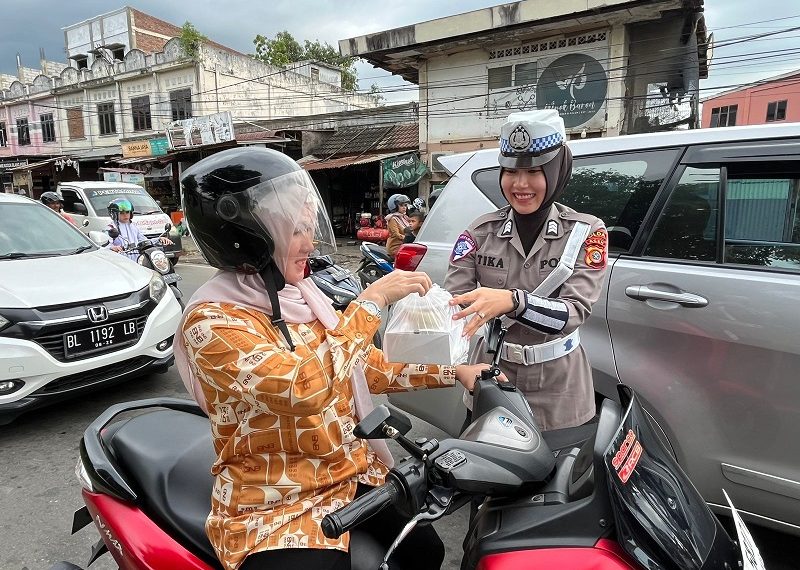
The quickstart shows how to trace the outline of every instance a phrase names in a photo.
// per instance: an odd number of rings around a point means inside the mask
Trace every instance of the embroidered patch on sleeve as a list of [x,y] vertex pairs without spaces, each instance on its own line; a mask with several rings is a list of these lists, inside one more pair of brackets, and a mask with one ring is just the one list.
[[472,237],[468,232],[463,232],[458,238],[453,249],[451,256],[451,262],[459,261],[477,249],[477,245]]
[[587,238],[584,244],[586,253],[584,261],[589,268],[598,269],[602,269],[606,267],[607,259],[607,234],[605,228],[594,232]]

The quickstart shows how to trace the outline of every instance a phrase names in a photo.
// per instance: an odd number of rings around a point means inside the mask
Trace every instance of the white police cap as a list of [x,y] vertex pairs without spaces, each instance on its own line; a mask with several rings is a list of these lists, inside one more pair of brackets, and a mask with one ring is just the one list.
[[553,159],[566,140],[566,134],[563,120],[556,110],[548,109],[513,113],[509,116],[501,129],[499,162],[501,166],[512,168],[526,168],[539,166],[548,162]]

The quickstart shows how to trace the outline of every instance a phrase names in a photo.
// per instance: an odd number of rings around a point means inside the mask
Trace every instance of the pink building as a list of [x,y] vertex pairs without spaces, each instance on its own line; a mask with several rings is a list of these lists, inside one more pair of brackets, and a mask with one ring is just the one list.
[[777,122],[800,122],[800,70],[748,84],[733,90],[726,91],[709,98],[702,100],[702,115],[701,124],[702,128],[742,125],[756,125]]

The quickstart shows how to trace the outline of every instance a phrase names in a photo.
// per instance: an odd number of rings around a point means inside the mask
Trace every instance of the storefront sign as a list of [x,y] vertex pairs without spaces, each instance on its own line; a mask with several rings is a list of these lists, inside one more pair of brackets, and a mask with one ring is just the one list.
[[172,149],[216,144],[235,140],[232,116],[230,112],[223,112],[210,115],[191,118],[170,123],[166,130],[170,145]]
[[145,188],[145,179],[143,173],[122,173],[110,171],[105,171],[103,174],[104,181],[109,182],[120,182],[137,184]]
[[588,122],[605,107],[608,83],[608,77],[604,68],[598,60],[583,53],[571,53],[557,58],[547,65],[537,83],[536,103],[539,109],[557,109],[567,129],[581,126]]
[[0,170],[7,170],[18,167],[25,166],[28,164],[28,159],[22,160],[10,161],[0,162]]
[[121,143],[124,158],[146,157],[155,156],[163,156],[167,154],[169,147],[169,143],[166,137],[160,137],[162,138]]
[[428,171],[425,164],[421,162],[417,153],[409,153],[400,156],[383,160],[383,185],[385,189],[396,189],[411,186],[417,183]]

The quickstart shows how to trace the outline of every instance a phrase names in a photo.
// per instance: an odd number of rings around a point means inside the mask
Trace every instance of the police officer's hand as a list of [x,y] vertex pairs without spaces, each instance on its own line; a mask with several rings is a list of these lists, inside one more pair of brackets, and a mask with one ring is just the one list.
[[[474,365],[457,365],[455,368],[456,379],[463,385],[465,389],[471,392],[473,390],[476,379],[480,375],[483,370],[490,368],[490,364],[476,364]],[[497,377],[501,381],[507,381],[507,377],[502,373]]]
[[423,272],[411,272],[399,270],[395,270],[371,284],[359,295],[358,299],[372,301],[382,308],[391,304],[403,298],[412,293],[417,293],[424,296],[432,286],[432,282],[429,276]]
[[484,287],[479,288],[464,294],[454,296],[450,302],[450,306],[459,305],[467,306],[453,316],[454,321],[474,315],[465,325],[463,335],[470,339],[480,327],[493,318],[510,312],[514,309],[513,291]]
[[159,238],[161,244],[164,245],[171,245],[174,243],[168,238],[163,236]]

